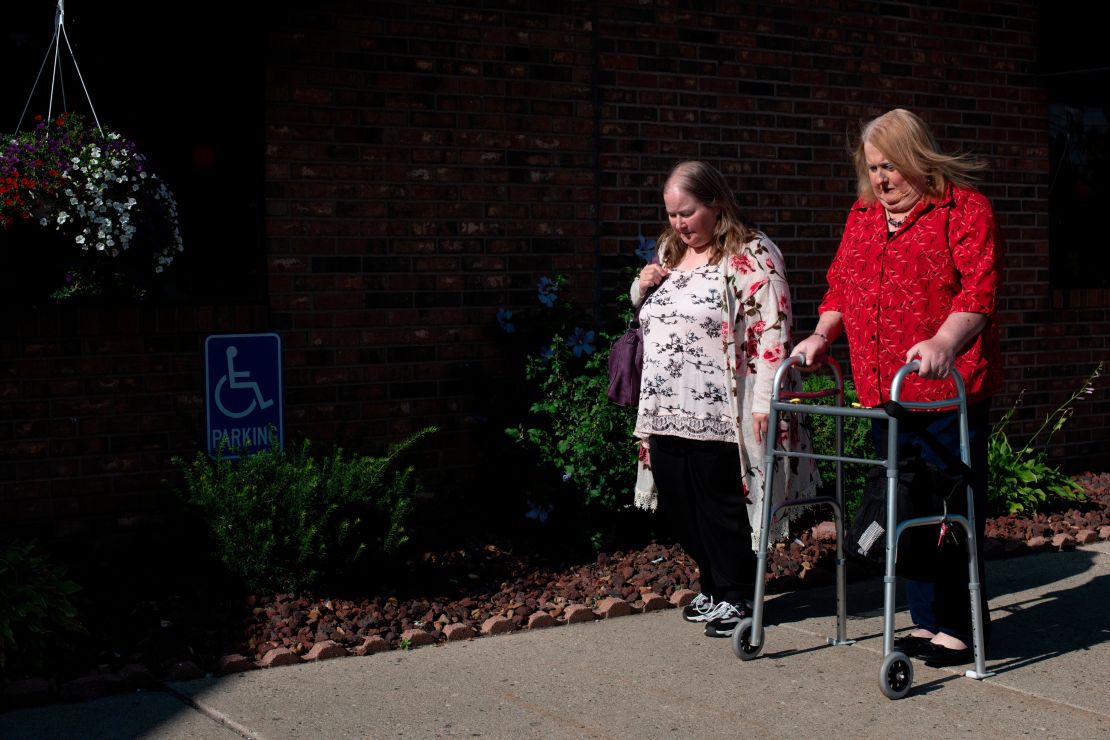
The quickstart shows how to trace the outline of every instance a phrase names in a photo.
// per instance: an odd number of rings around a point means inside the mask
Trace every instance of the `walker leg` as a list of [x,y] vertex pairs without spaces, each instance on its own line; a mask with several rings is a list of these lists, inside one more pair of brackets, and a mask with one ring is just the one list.
[[766,587],[765,580],[767,557],[767,525],[765,521],[763,531],[761,535],[761,545],[757,555],[757,575],[754,586],[753,603],[750,634],[747,640],[750,647],[758,654],[763,642],[763,624],[764,600]]
[[969,591],[971,606],[972,630],[975,661],[975,669],[964,672],[966,677],[982,680],[996,674],[986,670],[984,634],[982,618],[981,584],[978,580],[978,571],[977,552],[973,549],[975,545],[973,533],[969,539]]
[[844,550],[843,519],[838,507],[834,507],[836,515],[836,530],[837,534],[836,549],[836,574],[837,586],[836,590],[837,612],[837,629],[835,638],[827,638],[827,645],[849,645],[854,644],[855,640],[848,639],[846,633],[847,616],[846,609],[846,559],[843,554]]

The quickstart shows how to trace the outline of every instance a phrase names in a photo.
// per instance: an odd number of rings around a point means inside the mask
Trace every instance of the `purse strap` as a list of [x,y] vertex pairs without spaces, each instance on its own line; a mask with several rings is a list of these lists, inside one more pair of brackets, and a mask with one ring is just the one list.
[[[640,328],[640,313],[647,300],[660,285],[654,285],[645,293],[641,296],[641,301],[635,312],[634,316],[629,320],[628,329],[635,330]],[[647,264],[663,264],[659,262],[658,255],[652,257],[652,260]]]
[[640,312],[650,296],[659,286],[652,286],[642,297],[641,301],[634,314],[630,319],[628,325],[628,330],[635,330],[640,328]]

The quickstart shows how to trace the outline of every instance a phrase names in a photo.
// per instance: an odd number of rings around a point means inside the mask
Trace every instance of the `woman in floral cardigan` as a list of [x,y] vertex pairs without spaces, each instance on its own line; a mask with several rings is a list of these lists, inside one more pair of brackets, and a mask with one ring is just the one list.
[[[737,203],[720,172],[704,162],[682,162],[670,173],[663,190],[669,224],[658,240],[657,261],[645,267],[631,289],[634,306],[643,303],[640,316],[644,336],[644,361],[636,430],[652,472],[657,494],[637,490],[637,505],[658,509],[676,526],[681,544],[699,566],[701,593],[682,612],[688,621],[706,623],[706,636],[727,637],[747,614],[752,591],[762,514],[765,473],[762,466],[774,376],[779,365],[790,353],[790,299],[780,251],[768,237],[743,223]],[[772,505],[809,494],[818,482],[813,460],[790,458],[788,464],[777,458]],[[808,438],[795,417],[787,415],[775,430],[779,443],[793,450],[809,450]],[[794,390],[801,382],[793,371],[787,381]]]

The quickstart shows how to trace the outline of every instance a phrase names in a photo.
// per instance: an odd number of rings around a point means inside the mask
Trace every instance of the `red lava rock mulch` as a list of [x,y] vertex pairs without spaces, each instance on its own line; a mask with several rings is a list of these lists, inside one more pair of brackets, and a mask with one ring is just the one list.
[[[176,653],[164,645],[156,663],[142,651],[149,638],[115,651],[87,675],[65,681],[36,678],[7,683],[1,696],[9,706],[61,699],[75,700],[148,685],[160,680],[181,680],[209,672],[220,674],[399,649],[408,649],[485,636],[639,613],[686,604],[698,588],[696,567],[680,547],[652,543],[641,549],[597,555],[596,561],[562,569],[537,564],[532,557],[492,543],[438,553],[428,552],[408,565],[413,585],[439,583],[424,595],[403,597],[384,595],[353,599],[323,598],[308,594],[248,595],[238,639],[226,640],[210,629],[202,635],[178,629]],[[1087,501],[1079,506],[1030,516],[1007,516],[988,519],[984,547],[988,559],[1065,549],[1110,538],[1110,474],[1086,473],[1076,477],[1086,491]],[[768,591],[781,591],[834,581],[834,528],[827,521],[802,531],[794,541],[775,544],[769,556]]]

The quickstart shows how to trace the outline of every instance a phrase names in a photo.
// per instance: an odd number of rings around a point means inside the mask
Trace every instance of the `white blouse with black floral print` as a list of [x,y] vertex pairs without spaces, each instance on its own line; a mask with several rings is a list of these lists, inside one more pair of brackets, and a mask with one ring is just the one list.
[[718,265],[707,265],[688,271],[672,270],[666,280],[646,300],[639,314],[644,338],[644,357],[640,398],[636,429],[637,436],[670,435],[698,440],[731,442],[736,440],[736,427],[729,405],[725,357],[722,351],[721,272]]
[[[764,501],[763,444],[754,437],[752,413],[769,413],[774,377],[791,350],[791,306],[781,251],[766,235],[758,232],[738,253],[721,259],[719,264],[688,271],[672,270],[667,279],[647,299],[640,314],[644,332],[644,357],[641,390],[635,433],[641,440],[655,434],[682,436],[690,439],[736,441],[743,477],[743,490],[753,531],[753,547],[757,545]],[[812,497],[819,480],[814,460],[806,458],[777,458],[771,506],[795,499]],[[796,414],[780,414],[778,428],[772,431],[780,448],[797,452],[812,452],[808,434]],[[784,378],[784,392],[801,390],[801,378],[794,367]],[[637,505],[654,508],[653,493],[636,489]],[[634,306],[641,302],[637,281],[633,283],[631,295]]]

